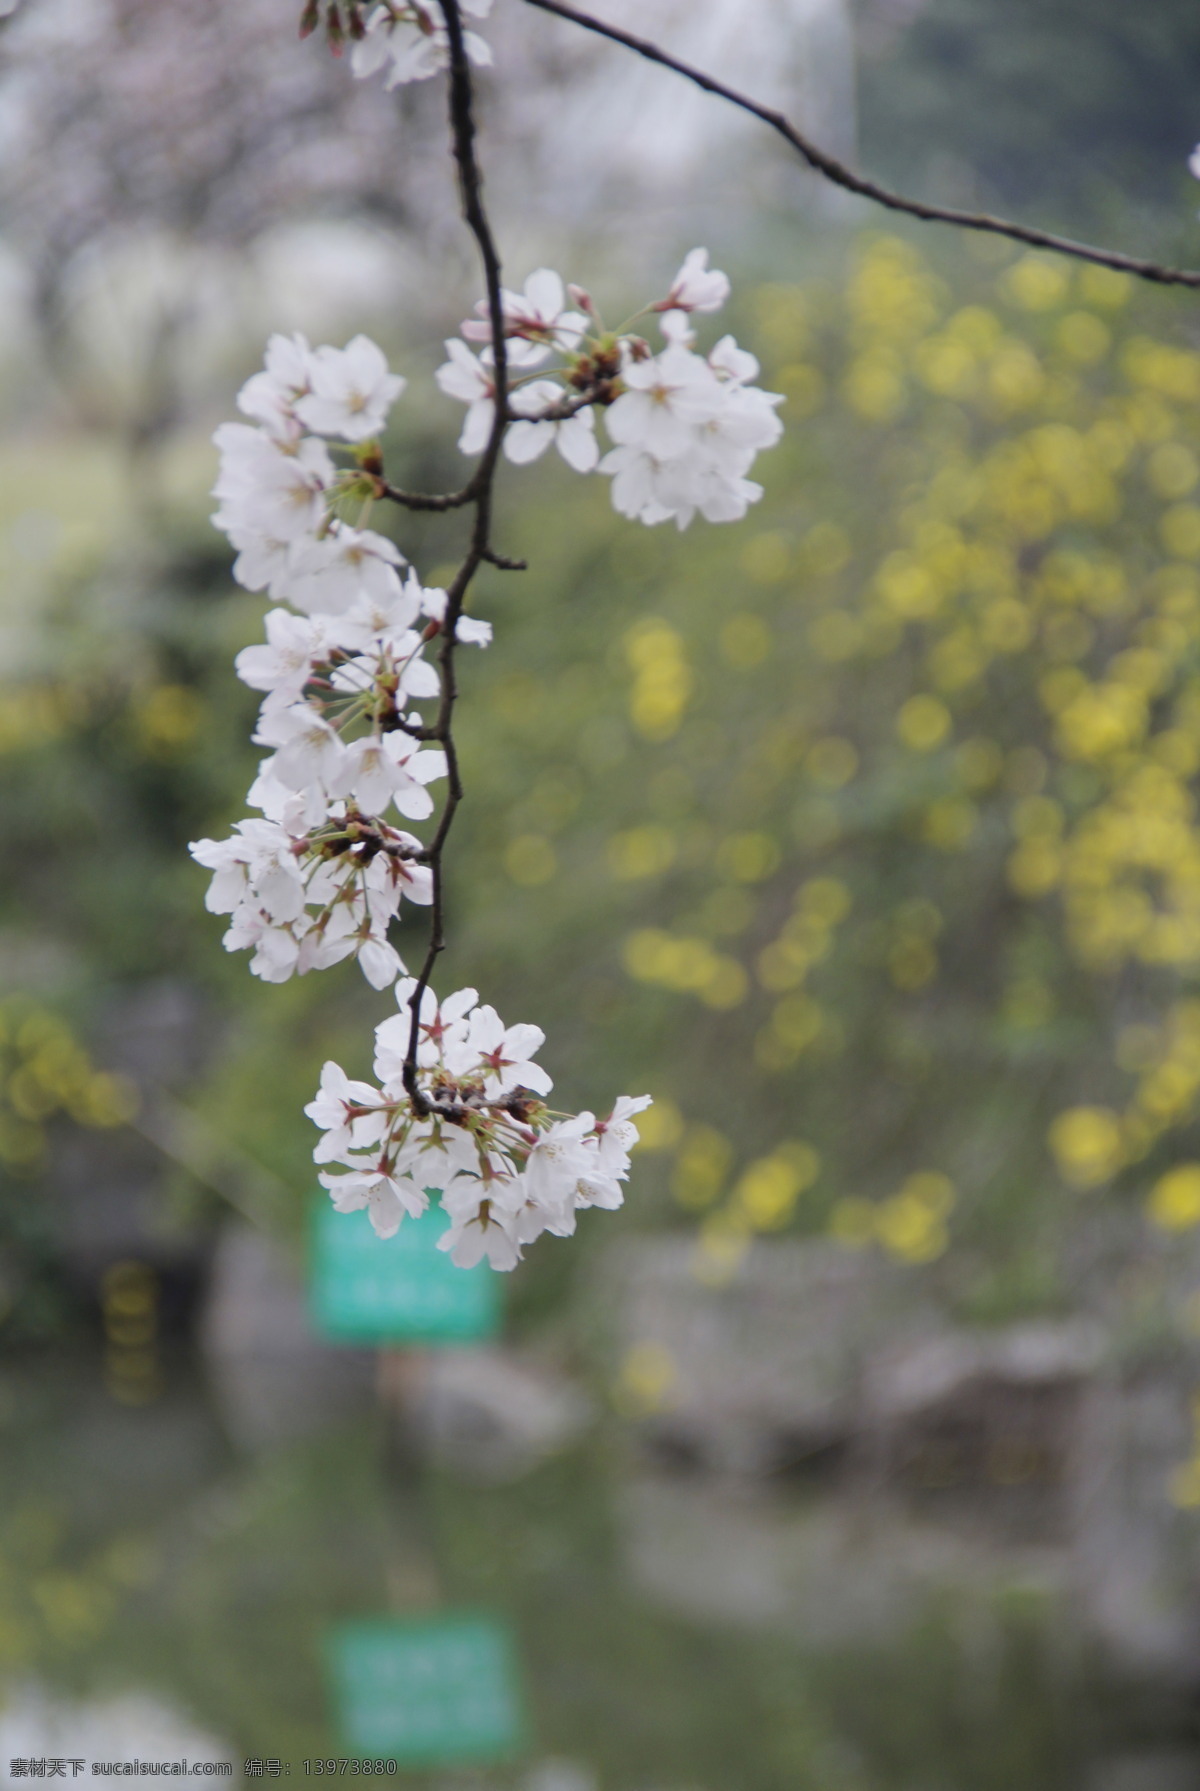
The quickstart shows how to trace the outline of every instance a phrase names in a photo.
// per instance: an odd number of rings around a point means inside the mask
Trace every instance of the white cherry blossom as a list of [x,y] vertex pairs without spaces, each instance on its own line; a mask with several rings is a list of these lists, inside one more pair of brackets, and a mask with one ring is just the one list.
[[677,517],[681,528],[691,519],[695,506],[680,501],[678,479],[673,479],[669,467],[639,447],[620,446],[611,450],[601,461],[599,470],[613,478],[611,491],[613,507],[621,514],[651,525]]
[[[351,70],[357,78],[368,78],[383,68],[388,68],[385,88],[430,78],[449,65],[449,40],[441,7],[436,0],[391,0],[371,13],[364,38],[354,45],[351,56]],[[478,66],[490,66],[492,59],[490,48],[478,34],[468,30],[463,35],[467,57]],[[492,0],[460,0],[461,11],[479,19],[489,14]]]
[[486,363],[487,353],[477,358],[462,340],[453,337],[444,342],[448,360],[435,371],[435,379],[440,389],[468,406],[458,444],[459,450],[470,455],[482,452],[490,438],[495,416],[495,394],[494,375]]
[[447,1191],[442,1203],[450,1215],[451,1223],[438,1242],[439,1249],[450,1253],[451,1260],[458,1268],[470,1269],[485,1260],[494,1270],[507,1271],[516,1267],[521,1257],[520,1241],[517,1235],[517,1215],[506,1210],[493,1199],[481,1197],[477,1189],[464,1182]]
[[740,348],[733,335],[725,335],[709,352],[707,358],[710,366],[719,378],[744,386],[757,377],[760,370],[758,361],[750,352]]
[[[503,289],[501,298],[505,337],[511,339],[508,361],[513,367],[533,367],[541,364],[556,349],[567,353],[577,349],[588,328],[589,320],[583,313],[566,309],[564,286],[561,276],[553,270],[541,267],[528,276],[522,294]],[[485,299],[476,305],[477,317],[462,323],[462,334],[469,341],[492,343],[493,333],[488,304]]]
[[325,1133],[314,1151],[314,1161],[321,1163],[337,1160],[350,1150],[368,1148],[378,1143],[388,1128],[382,1093],[365,1082],[351,1080],[335,1062],[327,1061],[323,1067],[318,1096],[304,1108],[305,1114]]
[[334,531],[302,547],[294,555],[289,574],[286,596],[290,604],[308,613],[341,614],[365,594],[376,606],[396,601],[401,587],[396,568],[406,562],[393,541],[374,531],[341,525]]
[[[260,762],[259,770],[247,794],[248,805],[259,810],[266,818],[282,827],[293,837],[300,838],[329,817],[329,800],[322,786],[308,787],[302,790],[295,790],[280,782],[273,775],[271,758]],[[265,703],[260,714],[268,712]]]
[[425,785],[446,775],[446,758],[442,750],[422,750],[402,732],[394,731],[379,735],[366,736],[346,746],[330,794],[352,798],[365,813],[381,815],[390,802],[408,819],[426,819],[433,811],[434,803]]
[[520,1086],[541,1094],[549,1093],[553,1085],[546,1071],[530,1060],[544,1042],[544,1032],[534,1025],[522,1024],[506,1028],[493,1007],[481,1005],[471,1014],[466,1039],[452,1061],[455,1068],[466,1074],[482,1073],[486,1094],[495,1096]]
[[414,624],[423,612],[423,591],[415,573],[411,572],[402,586],[397,580],[389,585],[387,590],[378,594],[373,593],[369,583],[363,586],[354,602],[339,617],[334,631],[338,645],[347,651],[366,654],[372,648],[390,647],[393,652],[413,650],[419,645],[419,637],[413,637],[414,649],[400,646],[409,641]]
[[416,1217],[428,1207],[428,1197],[408,1179],[395,1177],[383,1165],[372,1169],[355,1170],[345,1174],[320,1173],[317,1180],[329,1191],[336,1211],[343,1213],[366,1209],[375,1232],[384,1239],[395,1236],[405,1215]]
[[690,334],[673,325],[667,330],[668,346],[660,355],[632,363],[621,375],[627,390],[613,405],[605,420],[616,447],[600,462],[600,470],[613,477],[612,502],[618,511],[650,525],[672,519],[683,529],[697,512],[713,523],[738,520],[763,493],[746,475],[759,451],[777,442],[783,428],[774,410],[782,399],[749,383],[758,373],[758,362],[727,335],[705,360],[684,345]]
[[381,990],[389,986],[404,968],[400,955],[387,939],[368,932],[360,940],[356,950],[357,961],[366,979],[374,989]]
[[298,792],[316,784],[328,790],[338,777],[346,750],[336,732],[310,704],[294,703],[276,710],[266,710],[260,715],[259,726],[253,738],[256,743],[275,747],[276,751],[268,762],[271,776],[286,788]]
[[[555,1122],[540,1135],[527,1156],[523,1176],[526,1201],[525,1230],[550,1230],[561,1236],[571,1235],[575,1231],[577,1196],[581,1182],[596,1169],[596,1149],[594,1133],[594,1116],[588,1111],[571,1118]],[[534,1241],[531,1236],[521,1241]]]
[[299,953],[299,943],[293,930],[287,926],[276,924],[263,910],[255,909],[247,904],[235,910],[223,941],[226,951],[250,950],[250,971],[265,982],[280,983],[288,981],[296,969]]
[[289,705],[298,701],[311,674],[313,665],[321,661],[326,651],[325,619],[321,617],[299,617],[285,609],[273,609],[265,617],[266,643],[248,646],[239,652],[234,661],[238,677],[251,688],[267,693],[274,706]]
[[337,475],[323,442],[309,436],[290,449],[263,431],[244,424],[226,423],[217,430],[213,438],[223,457],[214,493],[221,501],[213,521],[223,529],[240,532],[245,537],[259,536],[275,543],[292,543],[317,531],[325,517],[324,495]]
[[295,412],[296,401],[309,390],[312,365],[312,353],[306,338],[301,334],[290,336],[275,334],[268,339],[264,369],[251,377],[237,394],[238,408],[274,436],[285,441],[292,441],[303,432]]
[[202,840],[191,844],[189,850],[198,863],[215,872],[206,897],[206,907],[214,913],[233,913],[248,900],[266,911],[272,920],[285,923],[298,917],[304,910],[305,892],[295,850],[295,840],[284,828],[269,820],[250,819],[237,824],[234,837],[224,841]]
[[[510,424],[504,439],[504,453],[514,464],[527,464],[537,459],[553,442],[562,458],[575,470],[585,474],[594,469],[599,459],[593,410],[588,405],[568,417],[559,419],[522,418]],[[563,391],[551,381],[537,381],[513,395],[513,409],[532,412],[543,410],[563,397]]]
[[[418,1065],[427,1069],[441,1065],[445,1052],[465,1040],[467,1033],[466,1016],[477,1002],[477,990],[465,987],[439,1003],[432,989],[427,986],[422,993],[418,1039]],[[411,1024],[411,1001],[417,986],[416,978],[407,978],[396,984],[395,997],[400,1012],[376,1028],[375,1073],[386,1087],[397,1093],[402,1091],[402,1074]]]
[[693,440],[691,430],[715,416],[721,401],[720,386],[706,361],[678,345],[671,345],[658,355],[628,366],[621,375],[625,390],[607,412],[605,422],[610,437],[617,445],[634,447],[662,460],[677,458],[687,452]]
[[227,521],[220,525],[237,551],[232,570],[235,580],[249,591],[265,590],[274,601],[284,597],[292,559],[292,545],[290,541],[264,535]]
[[295,402],[295,412],[305,426],[319,434],[340,436],[349,441],[361,441],[382,433],[389,409],[408,383],[402,376],[390,374],[384,353],[367,336],[359,334],[342,349],[326,345],[315,350],[310,357],[309,392]]
[[730,294],[730,282],[723,272],[708,269],[708,250],[703,248],[696,248],[689,252],[671,284],[667,298],[656,308],[663,311],[714,312],[723,306]]
[[477,1187],[481,1161],[475,1142],[462,1128],[435,1118],[410,1128],[402,1143],[394,1147],[397,1170],[422,1187],[444,1193],[464,1177]]
[[359,696],[378,688],[379,680],[385,677],[393,682],[393,695],[397,703],[409,700],[420,701],[437,695],[440,687],[436,669],[421,656],[422,637],[413,630],[372,641],[367,651],[346,659],[333,669],[330,682],[336,692]]

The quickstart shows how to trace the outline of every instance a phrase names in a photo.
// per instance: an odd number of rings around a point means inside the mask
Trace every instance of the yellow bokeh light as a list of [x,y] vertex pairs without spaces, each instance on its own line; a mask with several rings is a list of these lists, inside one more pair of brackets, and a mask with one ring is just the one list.
[[1048,1141],[1063,1179],[1075,1187],[1092,1188],[1111,1178],[1123,1161],[1121,1126],[1117,1115],[1107,1108],[1096,1106],[1080,1106],[1060,1113],[1049,1128]]
[[509,878],[520,887],[533,888],[541,886],[552,880],[557,871],[557,857],[551,842],[542,835],[527,833],[519,836],[510,843],[505,852],[504,863]]
[[1151,1193],[1148,1210],[1155,1224],[1164,1230],[1177,1231],[1189,1229],[1200,1223],[1200,1163],[1184,1163],[1176,1166],[1161,1177],[1156,1183]]
[[918,694],[908,699],[902,706],[897,716],[896,731],[901,742],[912,751],[924,753],[934,750],[946,740],[952,728],[952,718],[946,706],[936,698],[926,694]]

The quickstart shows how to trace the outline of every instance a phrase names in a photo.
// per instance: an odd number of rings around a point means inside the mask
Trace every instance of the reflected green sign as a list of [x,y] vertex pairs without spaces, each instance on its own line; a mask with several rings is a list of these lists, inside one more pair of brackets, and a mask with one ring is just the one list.
[[497,1332],[500,1314],[498,1277],[485,1263],[469,1270],[457,1269],[436,1245],[448,1222],[446,1214],[434,1205],[418,1218],[405,1218],[394,1238],[378,1238],[365,1210],[339,1215],[325,1195],[314,1204],[310,1259],[310,1310],[317,1329],[332,1341],[362,1344],[411,1344],[464,1343],[489,1338]]
[[496,1760],[511,1754],[523,1744],[523,1727],[515,1661],[507,1629],[487,1615],[456,1614],[417,1619],[361,1620],[338,1626],[326,1643],[338,1724],[345,1751],[415,1765]]

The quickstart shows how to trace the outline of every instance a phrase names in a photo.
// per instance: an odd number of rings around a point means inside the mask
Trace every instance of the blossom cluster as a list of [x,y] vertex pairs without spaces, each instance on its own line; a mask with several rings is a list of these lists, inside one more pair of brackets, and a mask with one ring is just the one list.
[[[271,982],[355,956],[373,986],[395,984],[400,1012],[377,1029],[376,1087],[351,1081],[331,1063],[309,1113],[325,1130],[314,1157],[343,1171],[321,1176],[341,1212],[366,1206],[377,1233],[387,1237],[436,1190],[451,1221],[442,1243],[458,1264],[513,1268],[523,1246],[545,1231],[568,1236],[581,1206],[619,1206],[636,1130],[630,1120],[648,1101],[623,1099],[606,1119],[552,1114],[543,1102],[551,1080],[531,1059],[543,1036],[535,1027],[506,1028],[466,990],[439,1008],[430,990],[423,991],[416,1101],[404,1089],[415,982],[387,936],[403,899],[427,906],[434,896],[429,852],[388,816],[423,821],[434,812],[428,786],[447,772],[440,728],[424,723],[419,705],[442,696],[440,672],[423,656],[427,643],[445,633],[448,593],[423,586],[392,540],[364,526],[371,502],[384,491],[378,438],[405,383],[368,339],[313,349],[300,335],[270,339],[264,368],[243,386],[237,401],[246,421],[220,427],[216,522],[236,549],[234,577],[271,600],[263,640],[237,654],[237,675],[263,697],[253,740],[267,750],[247,799],[259,813],[238,823],[229,839],[193,842],[192,855],[213,874],[206,905],[231,918],[224,945],[252,951],[251,970]],[[455,639],[483,646],[491,639],[489,624],[459,615]],[[357,501],[361,510],[353,524],[341,513]],[[333,452],[351,456],[340,469]]]
[[[551,1081],[531,1059],[543,1036],[535,1027],[507,1028],[467,990],[441,1005],[408,972],[388,934],[404,903],[433,904],[446,818],[431,848],[396,822],[429,820],[435,807],[429,786],[446,776],[452,689],[446,670],[455,643],[488,645],[490,624],[464,615],[445,590],[424,586],[396,543],[368,525],[375,503],[412,501],[386,483],[380,439],[406,383],[364,335],[339,348],[277,334],[237,399],[244,420],[219,427],[215,522],[235,548],[234,579],[269,599],[264,638],[237,654],[237,675],[262,698],[253,741],[265,751],[247,798],[255,812],[225,838],[194,841],[191,853],[212,875],[206,905],[229,918],[226,949],[250,951],[252,972],[273,983],[353,957],[373,987],[395,986],[401,1013],[377,1029],[376,1089],[329,1065],[311,1114],[326,1132],[315,1156],[342,1169],[322,1177],[340,1211],[366,1206],[377,1231],[386,1237],[436,1189],[451,1222],[444,1243],[456,1263],[513,1267],[523,1246],[545,1231],[568,1236],[581,1206],[618,1206],[643,1099],[622,1098],[607,1119],[551,1112],[544,1102]],[[699,248],[688,256],[665,295],[619,329],[607,330],[590,295],[543,268],[519,292],[502,295],[508,383],[503,450],[517,464],[535,461],[552,443],[573,469],[611,474],[616,508],[645,522],[735,519],[761,492],[746,476],[757,452],[778,439],[777,397],[753,385],[758,364],[728,336],[705,356],[696,352],[689,317],[723,305],[730,285]],[[492,322],[485,305],[450,344],[437,384],[468,406],[459,446],[476,454],[493,438],[497,398]],[[394,60],[416,15],[430,55],[442,54],[440,18],[421,4],[384,7],[365,24],[355,52],[365,62],[383,41]],[[631,325],[645,315],[658,316],[665,345],[656,353]],[[420,986],[419,1052],[411,1059],[411,1001]],[[599,410],[612,445],[602,457],[595,425]],[[424,655],[438,641],[438,665]]]
[[[221,454],[215,521],[237,549],[234,578],[286,605],[267,612],[265,643],[246,647],[235,660],[239,678],[264,696],[254,741],[269,750],[247,799],[263,816],[240,822],[229,840],[195,842],[192,855],[214,873],[207,906],[232,917],[225,946],[252,950],[251,970],[276,982],[354,954],[370,983],[382,989],[404,968],[386,933],[403,899],[428,905],[432,879],[418,839],[385,818],[390,808],[406,819],[424,820],[434,809],[427,785],[445,775],[445,752],[422,746],[422,713],[410,706],[440,696],[439,674],[422,655],[426,642],[440,631],[446,592],[422,587],[388,537],[340,519],[331,507],[356,469],[338,473],[326,438],[357,444],[378,435],[406,382],[389,371],[381,350],[361,335],[344,348],[310,348],[304,338],[275,336],[268,345],[265,368],[242,387],[237,404],[251,422],[223,424],[214,438]],[[488,624],[463,618],[459,638],[487,644]]]
[[[706,249],[690,251],[665,296],[616,330],[607,329],[590,294],[546,268],[535,271],[521,293],[503,292],[509,417],[503,448],[509,461],[528,464],[553,444],[569,466],[582,473],[596,469],[612,478],[612,501],[619,513],[651,525],[671,519],[683,530],[697,512],[713,523],[739,520],[763,490],[747,477],[758,452],[775,444],[783,431],[775,410],[783,398],[754,385],[759,362],[727,334],[705,356],[695,351],[690,315],[718,311],[730,293],[728,277],[709,267]],[[463,326],[461,337],[446,341],[448,359],[435,374],[440,388],[468,406],[458,446],[468,455],[483,451],[491,433],[496,397],[492,331],[485,303]],[[665,345],[657,352],[631,326],[645,314],[656,314]],[[601,410],[611,447],[602,457],[595,430],[595,410]]]
[[318,1095],[305,1111],[323,1132],[314,1160],[338,1165],[341,1171],[319,1175],[339,1213],[365,1209],[378,1236],[393,1236],[404,1218],[424,1211],[434,1190],[450,1222],[438,1245],[462,1268],[487,1260],[494,1269],[513,1269],[526,1245],[545,1232],[561,1237],[573,1234],[578,1210],[592,1206],[611,1209],[621,1206],[631,1147],[638,1137],[632,1118],[650,1104],[649,1097],[620,1097],[609,1116],[553,1114],[545,1102],[552,1080],[532,1059],[545,1037],[535,1025],[505,1026],[493,1008],[478,1005],[475,989],[462,989],[439,1004],[429,987],[420,996],[415,1103],[404,1084],[416,983],[406,978],[395,988],[399,1012],[377,1026],[374,1071],[379,1086],[349,1079],[337,1063],[325,1063]]

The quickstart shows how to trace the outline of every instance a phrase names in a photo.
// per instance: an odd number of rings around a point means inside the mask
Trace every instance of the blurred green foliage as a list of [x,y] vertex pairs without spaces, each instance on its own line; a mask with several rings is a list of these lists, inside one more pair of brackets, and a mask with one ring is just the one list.
[[1184,261],[1194,260],[1194,224],[1182,235],[1180,206],[1194,194],[1183,165],[1198,133],[1191,75],[1200,51],[1200,22],[1186,0],[1159,0],[1151,7],[1091,4],[1086,0],[1008,0],[1000,7],[983,0],[855,0],[860,35],[859,106],[864,164],[926,197],[972,180],[1005,206],[1074,228],[1117,230],[1128,243],[1172,242]]

